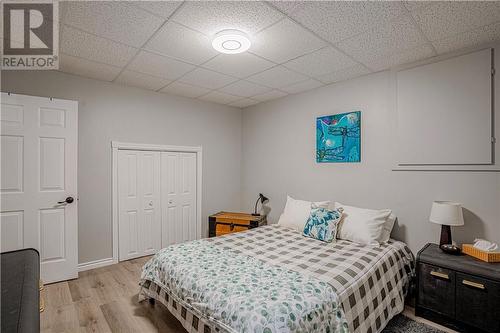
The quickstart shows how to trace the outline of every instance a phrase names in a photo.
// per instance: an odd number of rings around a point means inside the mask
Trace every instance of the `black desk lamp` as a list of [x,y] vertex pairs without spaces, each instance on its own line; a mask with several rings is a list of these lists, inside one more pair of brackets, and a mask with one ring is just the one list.
[[259,212],[258,214],[257,212],[257,208],[259,201],[263,204],[269,200],[267,197],[266,197],[261,193],[259,193],[259,196],[255,204],[255,206],[254,213],[251,215],[256,216],[260,216]]

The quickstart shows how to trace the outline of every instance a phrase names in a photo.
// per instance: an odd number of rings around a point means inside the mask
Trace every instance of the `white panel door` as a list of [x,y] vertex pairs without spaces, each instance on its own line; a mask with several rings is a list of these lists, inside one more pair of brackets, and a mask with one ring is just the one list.
[[155,253],[161,248],[161,222],[160,199],[160,152],[120,150],[118,154],[119,229],[119,261],[126,260]]
[[196,153],[161,152],[161,178],[162,222],[162,247],[181,242],[196,239],[198,234],[197,226],[196,205],[196,194],[197,182],[196,169],[197,163],[196,158]]
[[1,202],[0,222],[1,242],[1,252],[26,248],[35,248],[40,252],[41,268],[41,278],[47,283],[70,279],[77,277],[77,251],[78,247],[77,226],[77,154],[78,104],[74,101],[2,93],[0,118],[1,128],[1,180],[0,184]]

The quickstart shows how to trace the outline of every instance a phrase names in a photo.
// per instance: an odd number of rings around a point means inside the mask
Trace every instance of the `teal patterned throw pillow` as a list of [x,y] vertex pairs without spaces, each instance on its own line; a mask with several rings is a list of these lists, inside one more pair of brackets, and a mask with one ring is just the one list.
[[304,228],[303,235],[309,237],[320,240],[321,241],[330,242],[334,241],[337,231],[337,227],[342,215],[342,213],[337,210],[330,210],[323,208],[313,208],[307,221]]

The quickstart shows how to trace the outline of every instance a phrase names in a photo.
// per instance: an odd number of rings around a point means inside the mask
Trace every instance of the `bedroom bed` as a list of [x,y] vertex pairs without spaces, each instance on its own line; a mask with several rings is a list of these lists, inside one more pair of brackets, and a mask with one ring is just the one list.
[[366,246],[343,240],[328,243],[305,237],[298,231],[277,225],[270,225],[243,232],[170,246],[160,251],[144,265],[140,283],[140,300],[150,299],[161,302],[182,324],[188,332],[352,332],[373,333],[382,331],[392,317],[403,311],[405,299],[414,270],[413,254],[404,243],[392,240],[379,246]]

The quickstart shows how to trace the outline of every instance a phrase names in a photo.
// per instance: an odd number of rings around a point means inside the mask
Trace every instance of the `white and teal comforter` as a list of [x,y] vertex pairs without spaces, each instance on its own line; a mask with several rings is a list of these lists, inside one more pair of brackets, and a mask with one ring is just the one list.
[[152,298],[162,302],[190,333],[251,332],[324,332],[380,333],[391,318],[403,310],[404,302],[414,271],[413,255],[404,243],[392,240],[388,243],[378,246],[366,246],[343,240],[327,243],[303,236],[300,232],[277,225],[271,225],[213,238],[171,246],[161,251],[145,265],[141,281],[141,299]]
[[338,297],[331,285],[315,277],[270,264],[250,256],[240,254],[206,240],[200,240],[171,246],[160,251],[144,266],[141,281],[150,281],[163,288],[187,305],[200,316],[210,319],[229,332],[332,332],[348,332],[348,326]]

